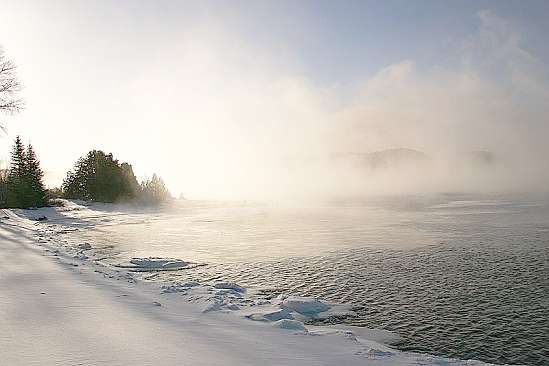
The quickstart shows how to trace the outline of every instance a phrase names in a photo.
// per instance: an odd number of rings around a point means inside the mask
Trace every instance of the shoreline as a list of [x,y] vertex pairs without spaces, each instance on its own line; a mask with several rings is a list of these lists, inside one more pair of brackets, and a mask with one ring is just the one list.
[[[248,320],[245,313],[266,314],[265,307],[272,313],[276,311],[276,304],[233,310],[223,306],[204,311],[215,302],[204,302],[203,298],[194,303],[182,298],[180,291],[163,291],[159,286],[136,279],[128,269],[116,268],[66,252],[55,233],[48,236],[38,230],[44,224],[20,217],[10,210],[3,210],[11,218],[0,221],[2,275],[0,289],[1,296],[0,311],[5,314],[0,322],[5,335],[0,338],[0,349],[10,350],[2,353],[9,364],[75,364],[77,359],[84,364],[108,364],[165,365],[190,363],[194,364],[253,365],[260,363],[270,365],[331,365],[335,364],[356,365],[380,364],[385,365],[439,364],[458,365],[487,365],[479,361],[462,361],[423,354],[397,351],[377,341],[387,339],[387,334],[365,329],[353,329],[345,326],[296,328],[297,323],[282,324],[278,330],[270,322]],[[211,296],[223,293],[229,297],[237,289],[224,286]],[[191,290],[191,294],[211,290],[202,284]],[[45,319],[53,320],[42,326],[32,326]]]

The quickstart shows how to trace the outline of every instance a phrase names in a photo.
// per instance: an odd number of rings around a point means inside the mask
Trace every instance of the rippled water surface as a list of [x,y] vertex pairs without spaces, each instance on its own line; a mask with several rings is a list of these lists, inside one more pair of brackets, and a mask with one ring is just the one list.
[[545,197],[470,197],[454,195],[379,198],[353,205],[342,204],[319,207],[287,207],[191,202],[178,203],[174,208],[128,217],[119,214],[102,218],[94,228],[76,233],[106,247],[109,260],[114,262],[136,256],[169,256],[204,263],[208,266],[160,275],[159,280],[197,279],[201,281],[219,279],[235,281],[242,285],[265,288],[268,293],[298,293],[353,304],[359,316],[342,320],[356,325],[383,328],[397,332],[406,339],[398,347],[461,358],[472,358],[498,363],[515,363],[537,365],[549,365],[549,199]]

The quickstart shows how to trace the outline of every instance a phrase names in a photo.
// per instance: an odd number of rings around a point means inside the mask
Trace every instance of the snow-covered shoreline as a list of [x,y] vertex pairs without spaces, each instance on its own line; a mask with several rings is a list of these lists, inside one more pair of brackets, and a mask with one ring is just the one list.
[[[104,263],[94,253],[94,243],[62,242],[60,231],[75,229],[63,208],[47,208],[30,211],[5,210],[0,223],[2,276],[0,290],[0,312],[4,314],[0,321],[4,334],[0,339],[0,350],[7,364],[74,364],[83,358],[82,364],[128,364],[145,365],[154,364],[255,365],[260,363],[268,365],[367,365],[371,364],[404,365],[430,364],[481,365],[479,361],[461,361],[422,354],[397,351],[384,343],[395,341],[396,335],[384,331],[345,326],[316,327],[303,324],[309,318],[346,314],[350,309],[344,305],[330,304],[321,300],[288,295],[268,300],[247,296],[247,290],[231,282],[158,284],[142,281],[135,270],[176,270],[192,264],[182,259],[139,258],[126,266],[114,266]],[[63,320],[33,327],[44,318]],[[35,221],[43,216],[53,220]],[[110,343],[102,342],[106,336]]]

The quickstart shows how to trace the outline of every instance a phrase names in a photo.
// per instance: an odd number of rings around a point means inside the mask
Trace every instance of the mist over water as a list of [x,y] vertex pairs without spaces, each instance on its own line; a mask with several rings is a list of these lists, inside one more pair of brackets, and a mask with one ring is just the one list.
[[[162,176],[174,195],[197,199],[238,199],[272,201],[322,200],[385,193],[468,191],[546,191],[549,179],[547,167],[549,124],[549,79],[547,65],[523,39],[524,27],[487,9],[470,15],[471,27],[466,34],[449,40],[430,56],[428,64],[411,56],[381,61],[376,54],[363,53],[364,71],[345,73],[346,54],[333,54],[334,72],[348,77],[315,77],[299,51],[279,39],[266,37],[264,28],[251,33],[245,20],[229,12],[207,10],[207,17],[193,6],[183,15],[184,22],[171,20],[163,26],[137,21],[121,6],[69,2],[63,11],[52,7],[35,8],[22,3],[0,22],[0,29],[11,35],[4,47],[20,67],[28,108],[10,128],[12,134],[25,127],[44,162],[47,184],[57,186],[78,157],[93,148],[100,148],[133,165],[138,178],[156,173]],[[372,171],[352,156],[393,149],[410,149],[425,154],[429,161],[419,169],[410,160]],[[76,137],[51,146],[48,123],[37,123],[48,115],[69,125],[61,128]],[[471,158],[473,152],[484,152],[493,158],[483,165]],[[29,32],[12,33],[22,18]],[[44,50],[45,45],[64,57],[62,62]],[[39,34],[50,42],[37,42],[27,34]],[[43,95],[57,95],[56,104],[43,99]],[[83,101],[93,101],[101,109],[89,108]],[[88,65],[95,73],[82,73],[82,65]],[[30,23],[26,13],[40,12]],[[32,49],[41,54],[40,62],[26,62],[37,58]],[[121,20],[130,31],[119,33]],[[404,50],[409,40],[403,38],[399,43]],[[99,34],[110,42],[95,42]]]
[[[482,11],[477,16],[479,29],[468,38],[456,41],[449,59],[428,67],[416,65],[412,60],[399,61],[385,67],[373,75],[360,77],[353,85],[318,85],[299,74],[299,67],[264,52],[256,64],[249,65],[246,56],[258,51],[245,42],[239,43],[236,55],[222,46],[225,40],[216,33],[197,33],[197,39],[182,44],[179,51],[184,57],[183,65],[191,62],[192,68],[182,67],[181,80],[192,79],[190,74],[203,69],[208,76],[197,85],[199,93],[189,97],[193,100],[192,119],[204,124],[198,137],[208,142],[203,144],[192,143],[192,148],[175,142],[183,137],[179,134],[161,136],[179,147],[168,154],[184,160],[176,171],[167,168],[168,182],[191,197],[265,200],[270,201],[350,198],[378,194],[443,192],[452,191],[487,192],[515,192],[546,191],[549,179],[546,163],[549,148],[546,139],[549,134],[549,79],[546,66],[521,45],[520,34],[513,24],[489,11]],[[371,165],[368,154],[385,154],[386,164]],[[218,64],[220,54],[225,52],[233,56]],[[193,160],[187,162],[184,156],[192,151]],[[175,109],[173,115],[190,111]],[[144,80],[143,89],[150,89]]]

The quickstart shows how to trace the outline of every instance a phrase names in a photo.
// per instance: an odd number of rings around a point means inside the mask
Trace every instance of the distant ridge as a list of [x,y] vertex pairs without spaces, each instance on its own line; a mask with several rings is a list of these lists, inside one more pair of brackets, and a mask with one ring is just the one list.
[[486,166],[491,165],[497,162],[498,160],[497,156],[493,153],[488,151],[482,150],[478,150],[476,151],[472,151],[467,153],[467,157],[470,162],[476,165]]
[[406,166],[421,166],[425,164],[429,161],[429,156],[422,151],[406,148],[393,148],[391,149],[381,150],[368,153],[341,153],[333,155],[334,160],[341,162],[351,162],[355,165],[373,170],[381,170]]

